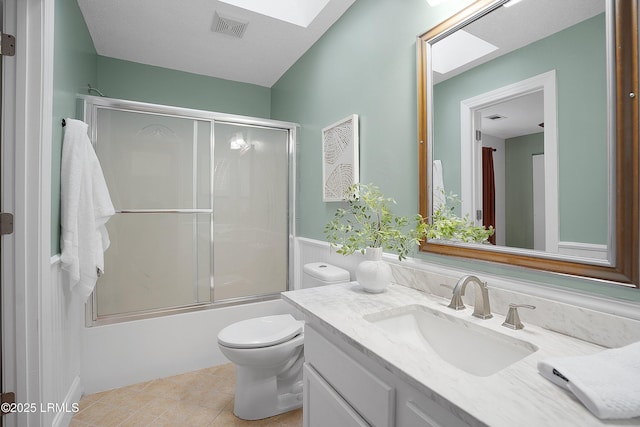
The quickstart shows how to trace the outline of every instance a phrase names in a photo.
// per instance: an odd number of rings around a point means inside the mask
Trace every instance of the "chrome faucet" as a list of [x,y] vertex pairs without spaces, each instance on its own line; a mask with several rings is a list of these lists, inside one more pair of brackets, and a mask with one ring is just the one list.
[[493,317],[491,313],[487,283],[482,281],[477,277],[473,275],[466,275],[459,279],[453,290],[453,295],[449,307],[456,310],[461,310],[465,308],[461,297],[464,296],[467,284],[472,282],[477,284],[480,288],[475,290],[475,302],[473,316],[483,319],[488,319]]

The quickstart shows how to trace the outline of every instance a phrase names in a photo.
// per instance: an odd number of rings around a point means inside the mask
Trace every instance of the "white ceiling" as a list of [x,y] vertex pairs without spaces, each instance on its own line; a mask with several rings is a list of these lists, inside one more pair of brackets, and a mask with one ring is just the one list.
[[[533,93],[505,101],[480,110],[482,125],[482,132],[503,139],[513,138],[519,136],[543,132],[544,128],[540,125],[544,122],[544,91],[538,91]],[[491,117],[500,116],[501,118],[492,121]]]
[[[230,80],[270,87],[294,64],[356,0],[327,0],[325,6],[320,5],[318,15],[305,27],[216,0],[77,0],[94,43],[96,50],[99,55]],[[212,31],[216,12],[224,17],[249,23],[241,39]],[[292,0],[270,0],[281,3]]]
[[445,74],[434,73],[434,79],[436,83],[445,80],[484,63],[560,31],[599,14],[605,12],[605,0],[524,0],[511,7],[499,7],[488,14],[464,27],[464,31],[498,48],[483,56]]

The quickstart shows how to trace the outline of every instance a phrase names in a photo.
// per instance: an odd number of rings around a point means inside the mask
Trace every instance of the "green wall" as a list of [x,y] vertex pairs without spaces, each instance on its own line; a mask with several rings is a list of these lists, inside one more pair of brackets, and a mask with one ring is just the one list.
[[405,215],[417,213],[418,175],[416,60],[416,37],[470,2],[466,1],[452,1],[431,9],[425,0],[358,0],[330,29],[272,88],[272,118],[291,121],[301,124],[298,153],[299,157],[298,235],[324,240],[323,227],[340,204],[322,202],[321,129],[351,114],[359,114],[360,138],[360,182],[377,184],[387,196],[392,197],[398,202],[396,212]]
[[97,57],[98,88],[107,96],[111,98],[124,99],[219,112],[265,118],[270,118],[271,94],[270,88],[184,72],[101,56]]
[[[395,198],[398,202],[396,212],[403,214],[414,214],[418,209],[417,109],[415,55],[415,36],[426,31],[471,2],[467,1],[451,1],[432,8],[423,0],[358,0],[343,16],[272,88],[271,118],[296,122],[301,125],[298,153],[298,236],[324,240],[323,229],[340,203],[322,203],[321,136],[322,128],[350,114],[360,114],[360,182],[373,182],[380,186],[387,196]],[[640,300],[640,292],[619,286],[603,286],[591,281],[538,271],[511,267],[507,265],[422,253],[415,257],[437,264],[542,283],[623,299]],[[581,71],[587,65],[577,57],[580,52],[574,52],[576,65]],[[577,120],[588,106],[582,106],[572,114]],[[564,76],[559,84],[575,78]],[[587,150],[598,149],[589,145]]]
[[63,130],[61,123],[62,118],[76,117],[76,100],[77,94],[86,94],[87,83],[96,86],[97,75],[96,52],[83,18],[76,1],[64,0],[57,0],[55,4],[54,74],[53,101],[52,169],[51,190],[51,226],[52,230],[51,243],[51,255],[57,254],[60,250],[59,242],[60,234],[60,168],[62,148]]
[[505,232],[506,246],[529,249],[534,249],[533,188],[533,172],[532,155],[544,153],[544,133],[537,133],[506,139],[505,143]]
[[443,161],[445,189],[460,195],[460,101],[534,76],[552,70],[556,69],[558,138],[559,224],[560,240],[566,241],[607,244],[607,231],[605,225],[608,221],[608,183],[606,132],[607,107],[606,98],[606,71],[605,18],[602,14],[445,81],[434,87],[435,156]]

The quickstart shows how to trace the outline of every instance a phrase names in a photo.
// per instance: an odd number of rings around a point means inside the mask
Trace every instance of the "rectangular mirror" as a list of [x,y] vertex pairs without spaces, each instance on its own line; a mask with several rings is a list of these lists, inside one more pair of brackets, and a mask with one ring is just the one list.
[[638,285],[638,239],[637,128],[637,1],[593,0],[480,0],[418,38],[418,68],[420,163],[420,211],[431,223],[433,232],[420,248],[424,251],[487,260]]

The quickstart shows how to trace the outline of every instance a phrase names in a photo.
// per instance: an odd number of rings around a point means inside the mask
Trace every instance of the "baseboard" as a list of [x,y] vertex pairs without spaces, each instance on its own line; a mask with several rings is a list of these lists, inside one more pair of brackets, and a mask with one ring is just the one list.
[[57,407],[58,411],[52,423],[52,427],[67,427],[71,422],[72,417],[77,411],[79,402],[82,396],[82,389],[80,377],[76,375],[62,403]]

